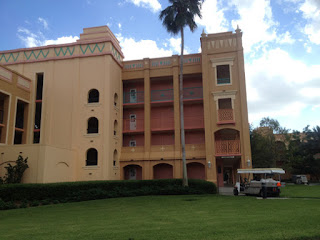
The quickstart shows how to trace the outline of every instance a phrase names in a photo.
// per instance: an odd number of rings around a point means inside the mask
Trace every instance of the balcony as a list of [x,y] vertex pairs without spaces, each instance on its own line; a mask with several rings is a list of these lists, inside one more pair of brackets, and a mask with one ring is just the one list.
[[183,99],[186,100],[199,100],[203,99],[203,88],[201,87],[190,87],[188,88],[184,88],[183,91]]
[[215,143],[216,152],[216,156],[237,156],[241,155],[240,140],[216,140]]
[[216,124],[233,124],[235,123],[233,113],[233,109],[218,109],[218,123]]
[[123,119],[123,133],[128,133],[143,132],[144,130],[144,119],[137,119],[134,121],[133,121],[129,119]]
[[143,104],[144,102],[144,92],[142,91],[138,92],[132,91],[128,92],[123,92],[123,104],[126,105],[130,105]]
[[164,118],[151,118],[151,131],[169,131],[174,129],[174,118],[172,117],[166,117],[168,118],[162,117]]
[[165,90],[151,90],[151,102],[172,102],[174,98],[174,94],[173,89],[167,89]]
[[203,129],[204,127],[204,120],[203,116],[185,116],[184,119],[184,125],[185,129]]

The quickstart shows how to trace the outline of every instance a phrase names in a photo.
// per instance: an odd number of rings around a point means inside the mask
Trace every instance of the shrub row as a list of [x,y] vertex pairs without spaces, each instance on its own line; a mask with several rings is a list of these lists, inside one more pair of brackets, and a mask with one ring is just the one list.
[[197,194],[212,194],[216,193],[216,187],[213,183],[202,180],[189,180],[189,187],[182,187],[182,179],[165,179],[163,180],[142,180],[120,181],[101,181],[79,182],[58,183],[44,184],[9,184],[0,186],[0,198],[4,202],[26,202],[30,205],[34,201],[65,202],[84,201],[89,200],[120,197],[127,197],[149,195],[174,195]]

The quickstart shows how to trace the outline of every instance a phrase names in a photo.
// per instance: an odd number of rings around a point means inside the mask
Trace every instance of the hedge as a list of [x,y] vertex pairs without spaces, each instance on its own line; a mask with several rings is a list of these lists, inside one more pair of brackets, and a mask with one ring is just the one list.
[[162,179],[160,180],[141,180],[119,181],[101,181],[79,182],[52,183],[48,184],[8,184],[0,185],[0,210],[2,205],[6,205],[1,209],[8,209],[12,204],[10,203],[28,203],[28,205],[32,206],[34,202],[48,202],[52,203],[82,201],[98,199],[152,195],[175,195],[198,194],[216,194],[216,184],[202,180],[197,180],[189,179],[189,187],[182,187],[182,179]]

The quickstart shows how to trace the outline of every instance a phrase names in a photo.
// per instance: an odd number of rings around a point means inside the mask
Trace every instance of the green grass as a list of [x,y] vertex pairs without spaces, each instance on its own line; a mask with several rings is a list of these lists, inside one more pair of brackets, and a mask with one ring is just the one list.
[[320,185],[287,185],[286,187],[282,188],[281,189],[281,197],[290,197],[295,198],[293,197],[300,198],[319,198],[320,200]]
[[84,239],[117,239],[125,240],[132,239],[137,240],[144,239],[148,240],[153,239],[184,239],[206,240],[214,239],[320,239],[320,199],[293,199],[259,200],[254,197],[202,195],[190,195],[188,196],[149,196],[111,199],[53,205],[24,209],[9,210],[0,212],[0,239],[20,240],[55,239],[77,240]]

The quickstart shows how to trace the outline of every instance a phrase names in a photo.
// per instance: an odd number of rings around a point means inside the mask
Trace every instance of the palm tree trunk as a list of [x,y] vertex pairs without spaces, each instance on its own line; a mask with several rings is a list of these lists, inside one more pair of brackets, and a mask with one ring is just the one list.
[[181,46],[180,65],[180,83],[179,87],[180,87],[179,91],[180,95],[180,120],[181,132],[180,130],[181,136],[182,153],[183,173],[183,185],[184,187],[188,186],[187,170],[186,163],[185,143],[185,139],[184,122],[184,118],[183,99],[183,61],[184,41],[184,34],[183,27],[181,27]]

